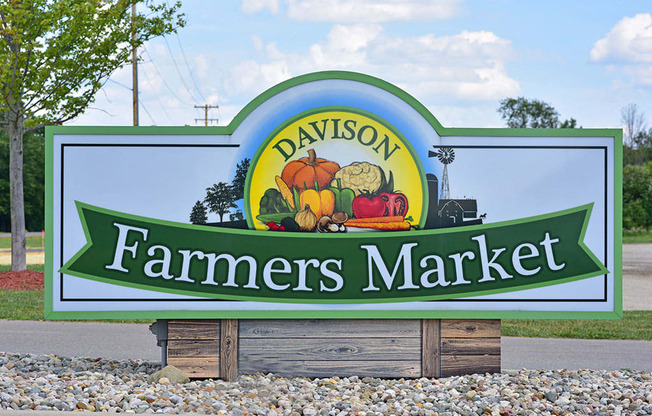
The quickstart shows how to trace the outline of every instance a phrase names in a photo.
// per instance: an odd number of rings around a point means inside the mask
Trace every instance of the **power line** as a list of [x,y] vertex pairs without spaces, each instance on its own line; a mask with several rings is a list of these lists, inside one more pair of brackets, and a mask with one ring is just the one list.
[[130,91],[132,91],[132,88],[124,84],[114,80],[110,78],[108,78],[108,81],[112,82]]
[[175,34],[182,53],[182,56],[186,65],[186,67],[193,83],[198,93],[202,99],[202,101],[206,102],[208,100],[206,100],[201,92],[201,90],[197,83],[192,71],[191,70],[186,57],[185,51],[182,45],[180,38],[176,32]]
[[191,104],[181,99],[169,85],[165,80],[153,59],[149,53],[146,47],[145,48],[143,44],[144,51],[148,55],[150,60],[153,65],[156,72],[163,83],[173,96],[180,102],[184,105],[189,107],[192,105]]
[[147,109],[143,102],[142,101],[139,103],[141,107],[142,106],[146,113],[149,117],[153,124],[153,125],[157,125],[156,121],[155,121],[150,113]]
[[[177,32],[175,32],[175,35],[179,44],[186,67],[193,83],[196,88],[196,90],[200,97],[203,102],[207,102],[201,91],[201,88],[199,87],[189,66],[183,46],[179,36]],[[174,60],[174,56],[172,52],[165,36],[164,35],[164,39],[171,56],[176,68],[176,61]],[[179,72],[179,76],[183,79],[177,66],[177,71]],[[169,6],[168,0],[165,0],[165,4]]]
[[[185,88],[193,94],[194,90],[188,87],[183,76],[182,75],[180,70],[174,57],[174,54],[171,49],[168,42],[166,37],[164,35],[163,39],[170,54],[170,56],[180,78]],[[193,95],[193,100],[194,98],[194,93]]]
[[[169,121],[172,122],[172,120],[167,111],[165,106],[161,100],[161,99],[158,93],[154,89],[154,94],[158,101],[164,113]],[[147,81],[153,89],[154,86],[153,83],[150,78],[146,71],[142,70],[143,74],[144,74]],[[143,68],[141,67],[141,69],[145,69]]]

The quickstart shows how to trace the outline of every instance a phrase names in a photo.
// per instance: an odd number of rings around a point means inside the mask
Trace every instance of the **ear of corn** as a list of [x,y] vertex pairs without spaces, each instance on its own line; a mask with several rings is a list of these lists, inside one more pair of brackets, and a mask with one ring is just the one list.
[[288,202],[292,209],[295,209],[295,203],[293,195],[289,188],[285,182],[280,176],[276,176],[275,179],[278,188],[282,195],[284,199]]

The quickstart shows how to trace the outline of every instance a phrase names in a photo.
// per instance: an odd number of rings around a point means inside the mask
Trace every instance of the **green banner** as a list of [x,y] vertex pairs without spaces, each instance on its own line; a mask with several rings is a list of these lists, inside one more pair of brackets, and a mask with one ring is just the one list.
[[312,234],[228,229],[190,225],[135,216],[76,202],[88,243],[59,271],[65,274],[120,285],[156,291],[220,299],[294,303],[366,303],[448,299],[507,292],[574,281],[609,273],[583,242],[592,204],[544,215],[511,221],[464,227],[430,230],[333,234]]

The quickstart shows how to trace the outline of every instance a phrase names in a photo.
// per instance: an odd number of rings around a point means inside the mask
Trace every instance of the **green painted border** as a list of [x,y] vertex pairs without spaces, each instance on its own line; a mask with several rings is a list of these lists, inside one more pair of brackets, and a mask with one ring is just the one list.
[[[286,120],[272,131],[263,141],[252,158],[250,166],[250,169],[254,169],[262,153],[267,147],[270,142],[284,129],[291,124],[302,118],[321,113],[331,111],[347,112],[363,116],[371,119],[386,127],[386,128],[394,133],[405,146],[415,163],[422,180],[422,195],[424,195],[422,206],[421,219],[418,225],[420,229],[424,228],[429,207],[428,198],[427,178],[420,158],[407,138],[393,125],[386,120],[370,112],[364,110],[351,107],[341,106],[326,106],[312,109],[298,114]],[[245,215],[248,226],[253,229],[255,226],[255,221],[251,212],[251,207],[248,203],[251,184],[251,177],[247,175],[244,191],[244,197]]]
[[623,163],[623,140],[622,129],[617,129],[614,138],[615,143],[614,150],[614,170],[615,174],[614,181],[614,204],[613,208],[614,214],[614,305],[614,313],[617,314],[617,318],[622,318],[623,314],[622,261],[622,240],[623,236],[622,221],[622,207]]
[[[165,127],[95,126],[46,126],[46,248],[45,319],[215,319],[219,318],[232,319],[296,319],[300,318],[381,319],[433,319],[437,318],[462,319],[622,319],[622,129],[520,129],[498,128],[444,128],[431,112],[411,95],[394,85],[373,76],[348,71],[324,71],[299,76],[280,83],[257,96],[238,113],[228,126],[206,127],[189,127],[185,126]],[[426,119],[439,136],[500,137],[603,137],[614,139],[614,240],[614,310],[606,312],[566,311],[491,311],[484,310],[470,311],[396,311],[392,310],[364,311],[309,311],[303,310],[281,311],[191,311],[186,310],[168,311],[84,311],[77,312],[53,311],[52,271],[52,249],[54,245],[52,233],[53,215],[53,138],[55,134],[64,135],[230,135],[252,111],[272,97],[290,88],[311,82],[329,79],[349,80],[368,84],[386,91],[407,103]]]
[[44,315],[47,320],[53,314],[53,280],[54,276],[53,263],[53,190],[54,172],[53,159],[54,155],[53,148],[53,136],[54,132],[52,128],[46,126],[45,133],[45,228],[45,263],[44,268],[45,272],[44,287]]
[[185,310],[173,311],[124,311],[48,312],[44,318],[51,320],[101,320],[108,319],[115,320],[138,319],[619,319],[623,316],[617,316],[612,312],[543,311],[493,311],[489,310],[467,311],[398,311],[394,310],[360,311],[269,310],[261,311],[189,311]]

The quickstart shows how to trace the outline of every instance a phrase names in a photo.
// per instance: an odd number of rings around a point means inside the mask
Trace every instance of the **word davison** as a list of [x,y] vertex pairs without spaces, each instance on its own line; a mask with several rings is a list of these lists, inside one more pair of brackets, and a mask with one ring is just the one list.
[[[146,252],[148,258],[142,271],[146,277],[216,286],[220,285],[259,291],[261,284],[274,291],[309,291],[336,292],[344,288],[343,259],[295,259],[291,261],[282,257],[271,258],[260,268],[255,257],[244,255],[237,258],[228,253],[209,253],[197,250],[178,250],[176,254],[180,263],[180,273],[176,276],[171,273],[173,254],[170,248],[159,244],[140,249]],[[419,279],[414,279],[412,250],[418,243],[403,243],[396,259],[388,264],[383,260],[392,256],[382,255],[376,245],[361,245],[360,248],[366,252],[367,270],[367,284],[361,291],[403,290],[464,285],[494,281],[492,270],[502,279],[514,278],[501,263],[505,248],[488,249],[485,235],[481,234],[471,238],[477,243],[477,251],[467,251],[446,256],[448,265],[440,255],[431,254],[418,259],[422,270]],[[538,273],[545,267],[552,272],[564,269],[565,263],[556,264],[553,247],[560,239],[552,239],[547,232],[544,239],[536,244],[522,242],[507,258],[520,277],[527,277]],[[134,258],[139,255],[139,239],[146,243],[150,230],[114,223],[119,232],[112,263],[105,268],[126,273],[130,272],[123,263],[128,252]],[[468,279],[464,273],[464,262],[479,261],[483,275]],[[190,270],[194,262],[206,262],[205,276],[190,276]],[[222,261],[228,266],[225,276],[214,276],[218,261]],[[315,282],[308,282],[309,269],[319,270],[320,276]],[[236,270],[239,266],[248,268],[245,279],[236,279]],[[531,262],[529,268],[522,264],[524,260],[538,258],[537,263]],[[446,273],[448,267],[452,267],[454,278],[449,280]],[[399,282],[396,278],[402,268],[403,280]],[[133,241],[132,245],[127,245],[128,236]],[[140,234],[136,238],[128,233]]]
[[369,146],[377,153],[381,154],[386,162],[393,155],[395,151],[401,148],[394,137],[392,140],[389,135],[383,131],[379,132],[377,128],[372,125],[361,124],[354,120],[328,119],[324,119],[319,122],[315,121],[309,123],[303,126],[298,126],[295,133],[296,141],[289,138],[281,138],[277,143],[272,146],[275,150],[279,152],[286,162],[295,154],[297,150],[326,139],[346,141],[354,141],[363,146]]

